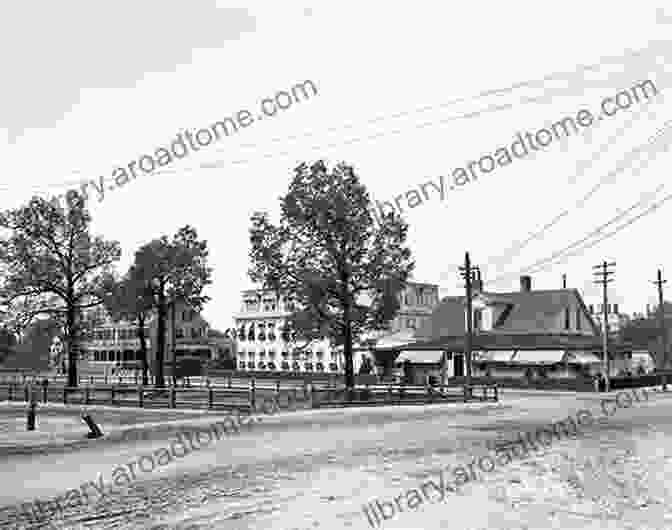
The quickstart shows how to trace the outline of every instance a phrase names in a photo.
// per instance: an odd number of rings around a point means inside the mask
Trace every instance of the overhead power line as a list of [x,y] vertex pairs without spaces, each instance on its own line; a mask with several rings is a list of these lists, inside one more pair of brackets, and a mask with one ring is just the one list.
[[672,198],[672,193],[665,196],[657,202],[652,205],[636,216],[619,226],[614,230],[606,234],[585,246],[568,253],[563,256],[558,257],[564,261],[556,263],[550,263],[539,269],[534,271],[536,273],[546,270],[555,265],[563,263],[569,258],[580,254],[594,247],[603,241],[612,237],[638,220],[654,212]]
[[[657,140],[659,136],[668,131],[668,123],[672,123],[666,121],[666,125],[662,127],[644,143],[634,148],[622,158],[617,168],[609,172],[598,181],[589,191],[576,201],[573,207],[567,208],[553,218],[539,229],[531,234],[525,239],[514,244],[498,256],[486,260],[486,266],[496,265],[501,266],[503,261],[514,256],[534,241],[543,237],[546,233],[563,219],[569,216],[572,210],[581,209],[588,201],[595,194],[618,173],[622,171],[625,165],[639,153]],[[632,123],[641,117],[646,107],[642,107],[639,113],[620,128],[593,153],[587,165],[581,164],[582,170],[574,174],[575,179],[583,175],[599,158],[605,148],[613,143],[620,135],[631,127]]]
[[[532,87],[555,80],[579,75],[591,71],[596,71],[610,64],[618,64],[628,60],[651,54],[655,55],[663,43],[654,42],[639,50],[631,51],[620,55],[604,57],[599,62],[579,66],[571,71],[554,72],[538,79],[528,80],[516,83],[507,87],[487,90],[474,95],[458,98],[434,105],[428,105],[387,115],[381,115],[362,122],[348,123],[328,128],[319,132],[328,133],[355,128],[358,125],[371,125],[384,121],[446,108],[463,103],[474,101],[488,97],[510,93],[519,89]],[[511,108],[514,104],[491,106],[482,110],[455,116],[442,120],[427,122],[414,127],[418,129],[433,125],[440,125],[454,120],[475,117],[481,114]],[[339,145],[348,145],[385,136],[385,132],[363,137],[350,139],[340,143],[333,143],[326,146],[313,146],[311,150],[325,149]],[[88,181],[88,178],[77,181],[60,182],[31,188],[37,192],[45,191],[55,187],[78,186]],[[309,131],[302,134],[271,138],[269,142],[278,142],[315,136],[318,131]],[[205,163],[204,169],[249,163],[253,159],[238,159],[219,166],[219,160],[214,163]],[[182,170],[173,169],[159,170],[156,174],[190,173],[199,168],[189,167]],[[292,154],[286,151],[279,153],[268,153],[261,156],[265,158],[272,158]],[[537,98],[529,98],[522,103],[528,103],[544,99],[545,95]],[[241,147],[250,148],[260,147],[256,144],[242,144]],[[404,132],[401,130],[389,131],[390,135]],[[222,147],[215,151],[221,151],[228,148]]]
[[[499,283],[503,279],[531,271],[535,268],[547,261],[551,261],[563,253],[584,242],[591,237],[599,233],[605,228],[618,221],[634,209],[640,207],[644,202],[652,200],[650,196],[658,193],[663,189],[665,185],[661,184],[652,192],[645,194],[645,198],[641,199],[614,217],[606,223],[593,230],[585,237],[577,241],[548,257],[538,261],[514,274],[504,274],[486,283]],[[629,152],[619,163],[617,167],[609,172],[607,177],[611,178],[624,171],[628,168],[629,159],[633,157],[633,154],[641,152],[643,149],[652,147],[669,133],[672,132],[672,120],[668,120],[656,133],[650,137],[648,141]],[[644,167],[648,164],[649,160],[645,160],[639,168]]]

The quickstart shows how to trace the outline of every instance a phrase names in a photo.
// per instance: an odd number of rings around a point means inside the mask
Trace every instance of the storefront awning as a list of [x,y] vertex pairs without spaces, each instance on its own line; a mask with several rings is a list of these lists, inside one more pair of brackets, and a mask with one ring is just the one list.
[[474,362],[510,362],[515,352],[516,351],[510,350],[496,350],[492,351],[473,352],[473,358]]
[[518,350],[511,360],[515,363],[528,364],[554,364],[563,362],[566,352],[563,350]]
[[436,364],[442,362],[443,352],[439,351],[402,351],[396,359],[397,364],[407,361],[418,364]]
[[567,359],[566,359],[568,363],[587,364],[598,364],[602,362],[601,358],[596,355],[595,353],[582,351],[572,351],[567,353]]

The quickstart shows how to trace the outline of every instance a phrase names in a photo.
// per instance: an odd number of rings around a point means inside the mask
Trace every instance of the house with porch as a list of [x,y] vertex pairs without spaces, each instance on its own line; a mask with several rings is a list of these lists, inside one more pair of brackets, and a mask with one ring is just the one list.
[[[602,340],[600,330],[577,289],[533,290],[531,276],[521,276],[520,291],[505,293],[485,292],[480,276],[473,282],[472,307],[473,334],[472,339],[472,375],[538,378],[568,378],[592,375],[602,370]],[[405,365],[412,381],[423,382],[429,374],[441,380],[463,377],[466,373],[465,343],[466,327],[466,296],[444,297],[425,324],[417,330],[412,341],[405,344],[374,348],[373,354],[379,372],[388,377],[398,374],[400,365]],[[610,375],[616,375],[630,364],[628,352],[612,345],[610,349]]]

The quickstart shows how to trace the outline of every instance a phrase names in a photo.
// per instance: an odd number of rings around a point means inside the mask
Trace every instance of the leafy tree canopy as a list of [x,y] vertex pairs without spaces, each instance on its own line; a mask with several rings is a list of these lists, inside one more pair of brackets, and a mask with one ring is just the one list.
[[13,316],[13,321],[24,327],[37,317],[45,315],[58,320],[62,325],[70,357],[69,370],[69,385],[76,386],[77,382],[74,343],[79,337],[78,319],[84,309],[101,304],[104,284],[113,271],[113,265],[119,260],[121,253],[119,243],[90,235],[91,217],[80,194],[72,192],[67,197],[67,208],[63,209],[35,196],[26,206],[0,213],[0,228],[4,233],[0,243],[0,260],[6,274],[0,287],[0,301],[5,311]]
[[405,247],[408,225],[393,212],[386,215],[378,228],[371,214],[371,198],[351,166],[339,164],[330,171],[322,160],[309,167],[304,163],[297,167],[286,195],[280,198],[280,222],[276,225],[271,222],[267,213],[259,212],[252,216],[250,259],[253,267],[247,272],[252,280],[287,297],[297,308],[290,318],[290,324],[300,338],[310,341],[326,337],[335,345],[343,345],[346,364],[346,385],[353,386],[352,345],[363,333],[384,329],[400,307],[396,294],[404,288],[414,266],[409,248]]

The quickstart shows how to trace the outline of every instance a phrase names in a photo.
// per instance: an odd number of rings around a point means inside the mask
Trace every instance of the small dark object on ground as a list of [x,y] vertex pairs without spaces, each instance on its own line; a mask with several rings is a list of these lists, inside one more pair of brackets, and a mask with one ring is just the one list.
[[35,419],[36,415],[35,411],[36,407],[36,403],[34,401],[29,404],[27,411],[27,431],[35,431]]
[[90,414],[82,414],[82,420],[86,423],[90,430],[87,434],[87,438],[92,439],[99,438],[103,436],[102,432],[91,416]]

